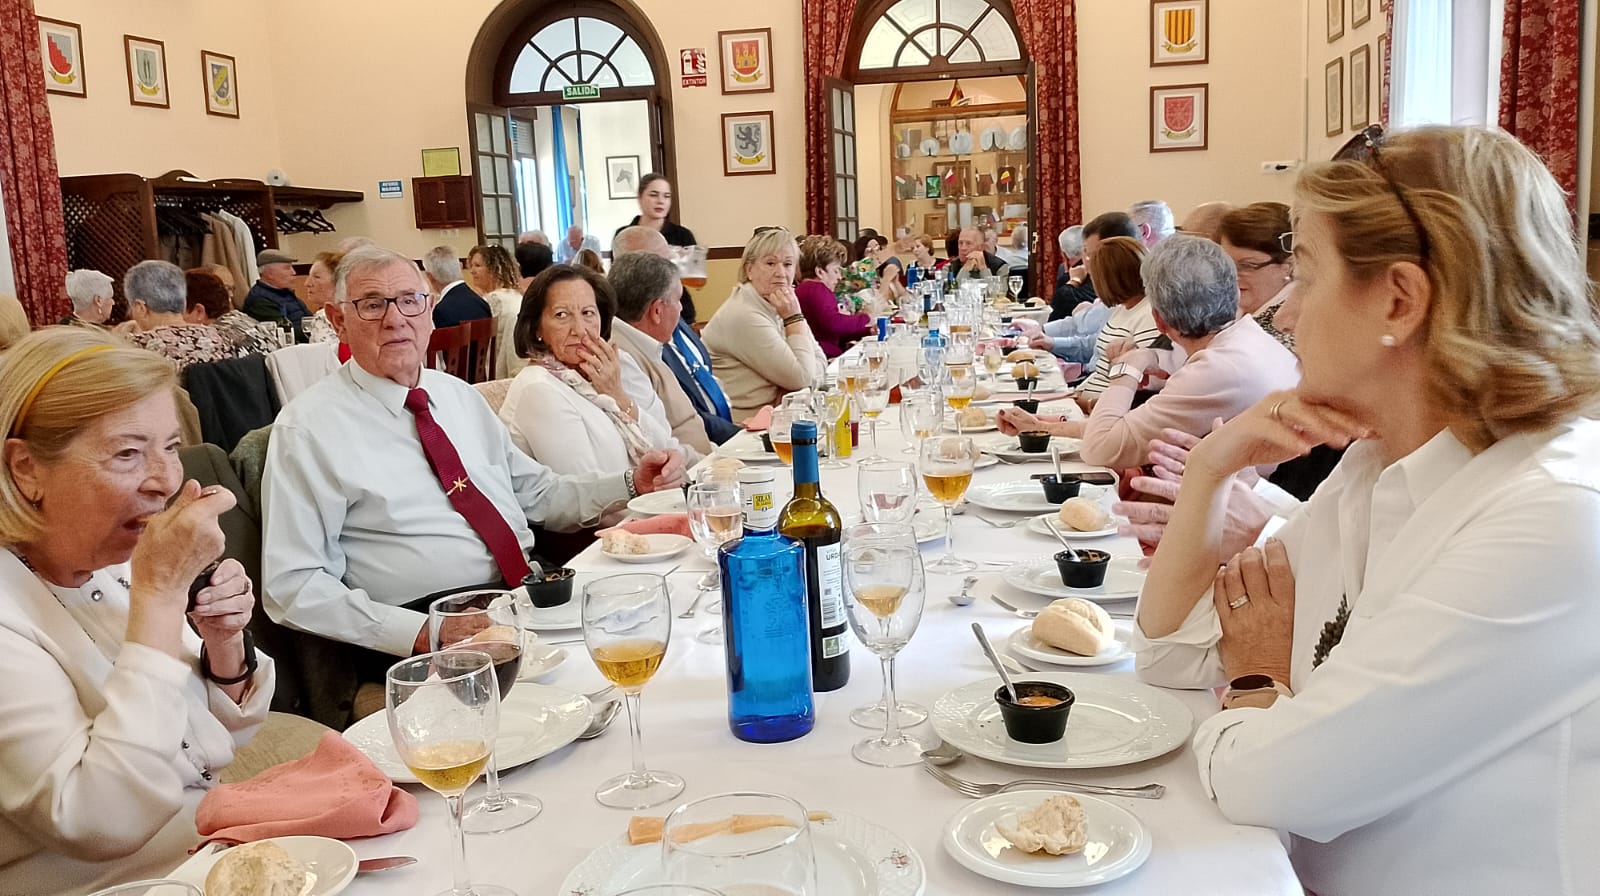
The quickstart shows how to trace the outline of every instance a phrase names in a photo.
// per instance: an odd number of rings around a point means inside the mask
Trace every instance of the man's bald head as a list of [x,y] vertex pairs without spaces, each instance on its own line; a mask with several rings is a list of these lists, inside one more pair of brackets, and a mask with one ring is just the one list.
[[659,231],[641,226],[631,226],[622,230],[613,238],[612,249],[613,257],[624,254],[636,252],[643,252],[656,255],[663,258],[670,258],[670,249],[664,237]]

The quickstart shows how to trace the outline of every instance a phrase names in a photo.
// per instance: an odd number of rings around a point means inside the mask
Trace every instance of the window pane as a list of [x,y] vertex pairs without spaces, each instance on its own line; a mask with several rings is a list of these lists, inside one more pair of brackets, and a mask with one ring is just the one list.
[[494,159],[494,166],[496,174],[496,192],[503,194],[510,194],[514,192],[510,168],[509,159],[504,157]]
[[872,69],[889,68],[895,66],[895,56],[904,36],[885,20],[879,20],[872,28],[863,44],[860,66],[863,69]]
[[[499,199],[497,203],[499,214],[497,226],[491,231],[497,233],[507,233],[513,231],[514,211],[513,200],[509,197]],[[490,229],[486,224],[485,229],[488,233]]]
[[935,0],[900,0],[885,15],[909,33],[922,26],[934,23],[936,19]]
[[548,64],[532,47],[525,47],[518,56],[510,79],[509,90],[514,93],[523,93],[536,92],[542,89],[540,85]]
[[941,55],[949,56],[954,50],[957,43],[961,41],[963,36],[962,32],[951,28],[939,28],[938,32],[939,36],[939,51]]
[[623,34],[615,25],[595,18],[583,17],[578,20],[579,37],[580,45],[586,50],[602,54],[607,53]]
[[834,169],[837,174],[847,173],[844,151],[843,135],[835,131],[833,135]]
[[545,72],[540,90],[549,91],[558,91],[569,84],[573,83],[570,77],[559,67],[551,67]]
[[981,47],[983,55],[988,62],[1015,60],[1022,58],[1016,36],[1002,15],[992,10],[980,22],[973,33]]
[[930,57],[939,54],[938,41],[938,29],[931,28],[914,34],[912,38],[918,48]]
[[837,128],[842,119],[843,112],[842,99],[841,97],[842,91],[835,89],[830,90],[831,110],[831,124]]
[[477,167],[479,178],[479,191],[483,194],[489,194],[497,192],[494,169],[495,156],[480,153],[477,157]]
[[846,135],[844,145],[844,155],[843,157],[846,161],[846,172],[853,176],[856,174],[856,146],[854,137]]
[[991,8],[985,0],[940,0],[940,21],[948,25],[954,26],[964,31],[969,28],[982,15]]
[[[492,117],[490,126],[491,134],[490,146],[495,153],[504,155],[508,153],[506,130],[506,120],[502,117]],[[480,149],[485,147],[480,142]]]
[[584,53],[583,62],[585,72],[588,77],[588,82],[598,87],[611,88],[622,86],[618,79],[616,70],[609,64],[602,65],[598,59]]
[[978,63],[984,61],[977,44],[972,39],[968,38],[961,41],[957,47],[948,55],[948,61],[952,63]]
[[897,61],[897,65],[902,67],[909,66],[927,66],[931,61],[929,55],[918,48],[916,44],[908,41],[902,46],[900,55]]
[[496,201],[490,197],[483,197],[482,202],[482,222],[485,232],[504,232],[498,225],[496,218]]
[[655,76],[646,55],[637,43],[630,39],[622,44],[610,58],[611,64],[615,66],[621,77],[622,86],[652,86],[655,82]]
[[849,131],[855,132],[855,119],[854,96],[852,91],[842,91],[845,111],[844,118],[844,128]]
[[565,54],[577,49],[575,19],[565,19],[547,25],[530,41],[552,59],[556,59]]
[[474,113],[474,123],[476,135],[476,142],[479,147],[488,148],[490,141],[489,133],[490,127],[489,121],[490,117],[483,113]]

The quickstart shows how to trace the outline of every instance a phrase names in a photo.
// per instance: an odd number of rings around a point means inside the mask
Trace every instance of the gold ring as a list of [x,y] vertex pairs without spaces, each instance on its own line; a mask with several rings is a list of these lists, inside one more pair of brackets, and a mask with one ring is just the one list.
[[1248,596],[1242,596],[1234,600],[1230,601],[1228,605],[1231,610],[1237,610],[1249,602]]
[[1282,399],[1275,403],[1270,412],[1270,416],[1275,420],[1281,421],[1280,410],[1287,399]]

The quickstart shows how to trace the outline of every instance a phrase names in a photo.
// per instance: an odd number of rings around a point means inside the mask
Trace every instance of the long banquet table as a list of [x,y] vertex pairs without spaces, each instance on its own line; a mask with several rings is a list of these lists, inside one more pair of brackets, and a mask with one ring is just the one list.
[[[841,691],[818,695],[816,730],[795,742],[759,746],[738,741],[728,732],[722,647],[700,643],[692,635],[721,618],[701,611],[694,619],[676,621],[666,661],[643,695],[644,746],[649,767],[676,771],[688,782],[680,801],[732,790],[772,791],[793,796],[812,809],[849,813],[887,827],[910,843],[927,867],[927,896],[969,896],[1029,892],[1029,888],[989,880],[957,864],[941,846],[945,823],[968,802],[916,766],[893,769],[869,767],[850,757],[850,746],[870,733],[848,721],[847,712],[879,697],[881,682],[876,658],[858,643],[853,647],[851,682]],[[1272,830],[1229,824],[1202,792],[1188,745],[1163,757],[1120,768],[1063,772],[1009,767],[969,756],[950,770],[982,782],[1044,777],[1114,785],[1160,782],[1169,788],[1161,800],[1108,798],[1141,818],[1153,836],[1153,852],[1144,866],[1121,880],[1099,885],[1094,893],[1242,896],[1301,896],[1281,838]],[[523,896],[555,894],[569,871],[597,847],[624,834],[631,812],[600,807],[591,796],[598,783],[630,766],[627,720],[620,714],[604,737],[574,744],[502,776],[506,788],[536,794],[546,803],[542,816],[508,833],[468,836],[467,849],[474,880],[510,887]],[[957,685],[994,677],[968,627],[980,621],[997,644],[1025,623],[987,599],[996,589],[1037,606],[1043,602],[1001,584],[998,565],[984,565],[976,603],[963,609],[945,599],[959,590],[960,576],[928,575],[926,609],[919,628],[898,662],[900,696],[927,706]],[[418,826],[406,832],[351,843],[361,858],[410,853],[422,861],[408,869],[359,876],[346,891],[351,896],[434,893],[449,887],[451,873],[442,798],[414,785],[423,810]],[[968,513],[956,516],[956,544],[961,555],[977,560],[1016,561],[1055,553],[1055,541],[1018,527],[994,529]],[[695,550],[652,566],[627,565],[603,556],[595,546],[574,561],[581,583],[601,575],[682,567],[668,578],[676,611],[694,600],[696,580],[711,566]],[[587,693],[606,685],[580,644],[568,646],[569,659],[541,683]],[[848,522],[858,517],[854,465],[846,470],[823,469],[822,488]],[[889,457],[908,460],[892,406],[880,427],[881,450]],[[977,471],[973,484],[1022,478],[1043,466],[1001,464]],[[1199,720],[1215,712],[1215,698],[1207,691],[1174,692]],[[1113,535],[1089,544],[1122,556],[1139,552],[1133,540]],[[1068,671],[1133,678],[1132,661]],[[941,539],[923,546],[929,561],[944,550]],[[922,739],[936,739],[930,723],[911,730]],[[664,815],[671,804],[643,811]],[[546,634],[555,641],[575,633]]]

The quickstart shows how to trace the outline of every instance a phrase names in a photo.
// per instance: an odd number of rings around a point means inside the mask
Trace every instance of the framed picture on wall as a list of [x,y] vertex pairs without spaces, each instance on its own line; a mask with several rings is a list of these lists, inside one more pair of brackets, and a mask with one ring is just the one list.
[[1337,57],[1325,66],[1325,136],[1334,137],[1343,132],[1343,97],[1344,63],[1343,57]]
[[728,176],[770,174],[776,173],[773,145],[773,113],[769,111],[741,113],[725,113],[721,116],[724,153],[724,173]]
[[1327,40],[1330,44],[1342,37],[1345,33],[1344,14],[1344,0],[1327,0]]
[[1150,152],[1200,151],[1207,149],[1208,135],[1208,83],[1155,86],[1150,88]]
[[1389,77],[1388,44],[1387,36],[1380,34],[1377,40],[1377,48],[1375,56],[1375,64],[1378,70],[1378,100],[1379,108],[1378,113],[1381,119],[1383,112],[1383,105],[1387,99],[1389,91]]
[[636,155],[628,156],[608,156],[605,160],[606,165],[608,198],[614,200],[635,198],[639,193],[638,185],[640,176],[640,157]]
[[206,108],[207,114],[212,115],[237,118],[240,113],[236,77],[236,59],[228,55],[202,50],[202,67],[205,80]]
[[124,41],[129,87],[130,104],[170,109],[167,75],[163,42],[125,34]]
[[771,92],[775,89],[771,69],[771,28],[737,31],[718,31],[723,94]]
[[80,26],[74,23],[37,16],[44,79],[47,92],[78,97],[86,97]]
[[925,198],[941,200],[941,206],[943,197],[942,188],[942,181],[939,175],[925,175]]
[[941,241],[947,229],[945,215],[936,213],[924,213],[922,221],[922,233],[927,235],[935,241],[936,250],[942,248]]
[[1349,62],[1349,128],[1353,131],[1359,130],[1371,123],[1370,106],[1370,83],[1371,51],[1369,46],[1363,45],[1350,53]]
[[1209,0],[1151,0],[1151,45],[1150,66],[1155,67],[1173,65],[1202,64],[1208,62],[1209,40]]
[[1358,28],[1370,21],[1372,8],[1372,0],[1351,0],[1351,27]]

